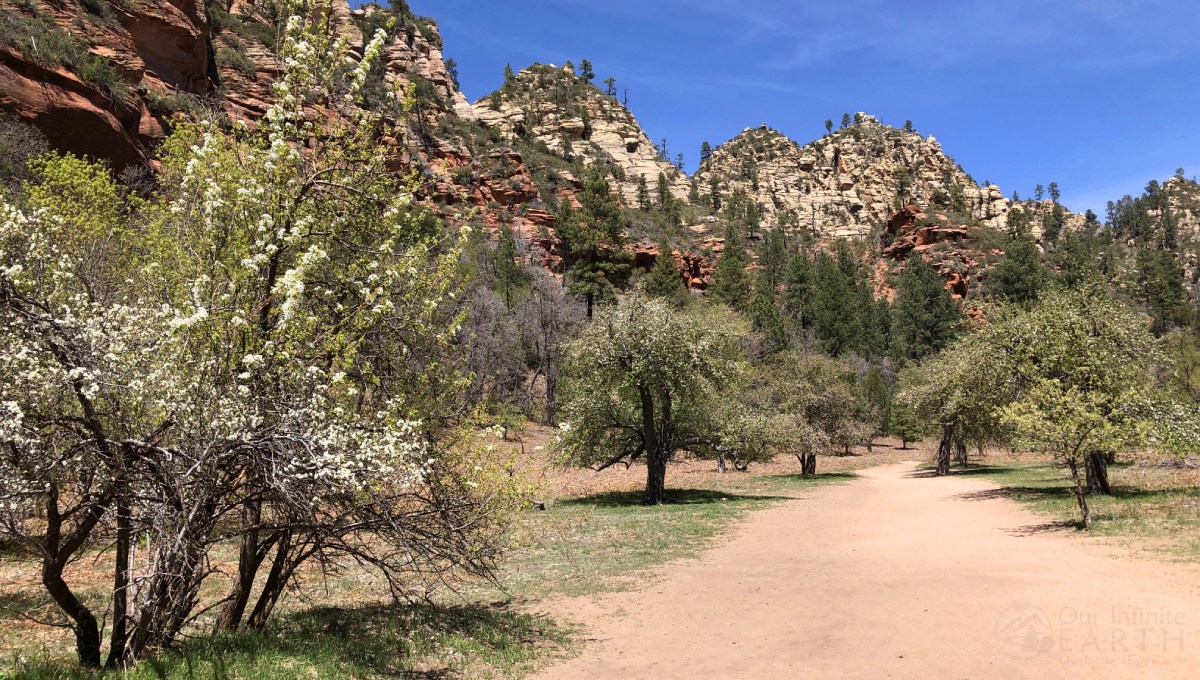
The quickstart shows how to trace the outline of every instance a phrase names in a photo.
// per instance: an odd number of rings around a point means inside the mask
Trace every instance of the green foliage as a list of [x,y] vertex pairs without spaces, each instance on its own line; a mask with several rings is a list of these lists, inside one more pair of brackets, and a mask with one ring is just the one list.
[[990,280],[992,292],[1001,300],[1015,304],[1026,305],[1032,303],[1049,282],[1049,274],[1040,261],[1040,253],[1032,235],[1025,231],[1014,230],[1010,234],[1003,259],[992,271]]
[[603,310],[568,349],[570,371],[569,400],[564,408],[565,421],[558,434],[557,445],[568,459],[583,465],[609,465],[624,459],[648,459],[648,477],[644,503],[662,504],[666,463],[681,448],[697,453],[733,450],[749,456],[757,451],[755,439],[730,435],[738,423],[730,408],[737,403],[735,379],[739,369],[737,340],[745,331],[736,320],[718,311],[692,307],[679,312],[667,303],[635,291],[622,297],[616,306]]
[[0,43],[8,45],[39,64],[51,67],[61,66],[74,73],[82,80],[115,99],[123,100],[131,97],[131,89],[114,64],[108,59],[91,53],[85,42],[41,16],[26,16],[14,11],[0,12]]
[[583,209],[576,211],[566,202],[560,208],[556,224],[558,233],[567,252],[568,290],[573,294],[586,296],[590,317],[594,301],[608,301],[614,298],[618,287],[623,284],[632,271],[630,254],[622,250],[624,223],[618,201],[600,168],[590,168],[584,176],[581,190],[578,197]]
[[255,65],[244,52],[236,48],[230,47],[221,47],[217,49],[215,57],[216,62],[219,67],[232,69],[252,78],[256,78],[257,72]]
[[1135,257],[1137,292],[1138,299],[1145,305],[1153,320],[1154,333],[1161,334],[1187,322],[1187,310],[1185,306],[1185,293],[1183,272],[1174,254],[1168,251],[1146,249],[1138,249]]
[[749,265],[749,260],[746,254],[745,243],[737,226],[731,223],[726,227],[724,249],[718,261],[708,292],[710,297],[735,309],[744,309],[750,300],[751,292],[751,281],[746,269]]
[[654,265],[645,279],[645,291],[649,296],[661,299],[677,308],[681,307],[689,300],[689,295],[670,248],[663,244],[659,244],[659,250],[660,254],[656,257]]
[[956,335],[961,321],[961,315],[942,278],[924,259],[920,254],[912,254],[905,262],[905,268],[897,283],[897,297],[892,309],[894,324],[893,329],[905,358],[917,361],[946,347]]

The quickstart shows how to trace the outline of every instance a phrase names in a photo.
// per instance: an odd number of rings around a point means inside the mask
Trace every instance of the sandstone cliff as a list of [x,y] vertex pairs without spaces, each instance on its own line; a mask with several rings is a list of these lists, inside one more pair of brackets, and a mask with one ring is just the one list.
[[507,141],[521,139],[543,143],[556,155],[588,165],[609,164],[615,167],[619,187],[627,204],[636,201],[638,177],[644,177],[652,195],[656,193],[659,174],[665,175],[671,193],[680,200],[688,196],[687,176],[661,156],[658,150],[632,114],[616,98],[603,92],[587,79],[579,76],[569,67],[536,64],[518,73],[498,90],[474,103],[472,107],[474,117],[484,125],[499,132]]
[[704,192],[715,182],[722,192],[743,191],[761,205],[768,225],[774,221],[793,228],[806,230],[818,237],[866,236],[888,221],[889,216],[906,203],[942,206],[997,228],[1003,228],[1010,203],[996,186],[981,187],[944,152],[935,138],[885,126],[871,116],[859,113],[854,124],[803,147],[767,125],[749,129],[718,147],[695,175]]

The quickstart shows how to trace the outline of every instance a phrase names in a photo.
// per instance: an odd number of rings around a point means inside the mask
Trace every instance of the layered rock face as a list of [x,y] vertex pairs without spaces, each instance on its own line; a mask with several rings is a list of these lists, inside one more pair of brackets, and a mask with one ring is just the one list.
[[715,182],[722,192],[742,191],[761,205],[769,226],[772,220],[793,228],[806,230],[818,237],[842,237],[865,236],[888,221],[890,215],[908,201],[922,205],[939,204],[997,228],[1003,228],[1010,203],[996,186],[979,187],[943,150],[935,138],[885,126],[872,116],[859,113],[854,124],[803,147],[767,125],[751,128],[717,148],[695,176],[704,192]]
[[636,201],[638,177],[644,177],[652,196],[656,195],[659,174],[667,179],[669,191],[677,198],[685,199],[689,187],[686,175],[661,156],[658,150],[632,114],[613,96],[607,95],[586,79],[576,75],[572,68],[537,64],[518,73],[500,89],[472,104],[473,115],[481,124],[498,131],[507,140],[523,139],[544,143],[552,153],[590,165],[611,164],[617,168],[618,184],[626,203]]
[[[0,8],[9,27],[9,44],[0,46],[0,109],[40,128],[54,146],[111,161],[117,169],[146,160],[138,144],[162,132],[149,103],[152,98],[174,92],[202,95],[212,90],[208,28],[203,0],[141,0],[137,3],[83,4],[77,0],[35,1],[20,4],[6,3]],[[88,50],[95,61],[109,69],[120,91],[106,87],[79,65],[71,49]],[[45,47],[49,42],[70,47],[52,50]]]

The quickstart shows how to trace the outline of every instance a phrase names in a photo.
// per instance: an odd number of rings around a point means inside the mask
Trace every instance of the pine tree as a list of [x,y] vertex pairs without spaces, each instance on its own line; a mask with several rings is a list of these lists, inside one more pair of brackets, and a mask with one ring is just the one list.
[[651,199],[646,179],[644,174],[640,174],[637,181],[636,198],[639,210],[649,211],[651,207]]
[[797,252],[791,259],[788,265],[785,281],[785,287],[782,297],[782,306],[785,314],[803,327],[807,327],[811,322],[811,318],[807,316],[812,297],[812,285],[811,276],[812,264],[806,252]]
[[607,96],[615,98],[617,93],[616,80],[614,77],[610,77],[603,81],[605,87],[605,93]]
[[787,348],[790,344],[790,337],[786,319],[779,309],[767,284],[760,279],[759,283],[746,311],[749,320],[754,331],[761,333],[767,345],[771,351],[780,351]]
[[844,113],[841,120],[841,128],[845,129],[846,128],[850,127],[852,123],[852,119],[849,113]]
[[699,191],[699,183],[694,179],[692,179],[689,184],[688,201],[691,205],[699,205],[701,202],[701,197]]
[[658,206],[661,208],[666,208],[673,197],[670,191],[669,184],[665,174],[660,172],[658,176],[657,184]]
[[714,299],[736,309],[744,309],[749,300],[751,292],[750,278],[746,270],[749,263],[745,250],[745,243],[737,226],[731,223],[726,227],[724,249],[718,261],[708,293]]
[[831,134],[834,126],[834,122],[830,119],[825,120],[825,127],[827,134]]
[[510,310],[514,308],[514,295],[528,283],[528,272],[519,262],[519,251],[517,242],[510,227],[506,224],[500,227],[499,236],[497,246],[493,254],[497,290],[504,299],[506,307]]
[[777,227],[767,232],[762,246],[759,253],[758,263],[761,268],[760,282],[769,287],[773,295],[776,288],[783,284],[789,262],[788,251],[789,247],[788,238],[781,229]]
[[1035,241],[1027,229],[1011,231],[1006,244],[1004,257],[993,271],[990,279],[993,293],[1001,300],[1019,305],[1026,306],[1036,300],[1049,279],[1049,274],[1040,261],[1039,251]]
[[904,358],[917,361],[946,347],[955,336],[961,317],[956,305],[939,274],[918,254],[912,254],[905,260],[905,268],[898,281],[896,301],[893,306],[893,327]]
[[557,231],[567,253],[566,264],[569,293],[586,297],[588,318],[591,318],[595,302],[613,299],[617,286],[623,285],[631,271],[631,255],[623,249],[624,224],[619,203],[602,171],[591,167],[584,176],[578,197],[583,210],[573,210],[568,202],[563,202],[556,221]]
[[700,155],[700,161],[701,167],[711,159],[712,153],[712,147],[708,141],[704,141],[701,146]]
[[580,64],[580,71],[579,76],[590,83],[595,77],[595,75],[592,64],[588,59],[583,59]]
[[511,64],[506,64],[504,70],[504,84],[506,85],[510,83],[515,79],[515,75]]
[[651,296],[666,300],[677,307],[681,307],[688,301],[688,292],[678,269],[671,249],[659,243],[659,254],[645,279],[645,291]]
[[1153,319],[1152,330],[1155,334],[1160,335],[1183,323],[1185,308],[1185,289],[1183,272],[1174,254],[1168,251],[1144,248],[1138,250],[1135,258],[1139,298],[1145,305]]
[[811,300],[806,313],[811,322],[812,331],[819,341],[823,350],[835,356],[853,350],[861,339],[863,330],[858,297],[850,279],[839,265],[837,260],[826,253],[819,253],[814,260],[811,269]]

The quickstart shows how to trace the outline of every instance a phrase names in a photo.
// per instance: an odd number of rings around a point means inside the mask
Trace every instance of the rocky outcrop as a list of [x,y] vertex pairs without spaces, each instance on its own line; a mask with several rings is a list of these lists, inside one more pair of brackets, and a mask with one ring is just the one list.
[[678,199],[686,198],[689,186],[686,175],[665,159],[631,113],[613,96],[607,95],[586,79],[576,75],[572,69],[540,64],[535,64],[517,74],[500,89],[472,104],[473,116],[482,124],[497,131],[508,141],[522,139],[542,143],[552,152],[569,160],[582,162],[587,165],[606,164],[616,168],[617,183],[627,205],[636,200],[639,177],[644,177],[652,196],[656,197],[659,174],[666,177],[670,193]]
[[1003,228],[1010,203],[996,186],[980,186],[945,153],[935,138],[885,126],[872,116],[859,113],[854,124],[803,147],[767,125],[747,129],[716,149],[695,175],[704,193],[715,183],[723,194],[741,190],[761,205],[768,227],[774,222],[819,237],[865,236],[887,222],[899,202],[942,206],[996,228]]
[[156,121],[149,101],[170,93],[207,94],[212,88],[207,38],[209,30],[203,3],[199,0],[142,0],[137,3],[110,3],[87,9],[77,0],[62,0],[55,3],[34,1],[18,8],[7,3],[2,9],[8,20],[39,26],[41,31],[54,31],[88,47],[96,60],[112,68],[123,82],[119,96],[36,54],[24,54],[16,45],[0,46],[0,109],[40,128],[55,147],[109,161],[117,169],[146,160],[140,147],[150,138],[161,134],[163,126]]
[[902,270],[911,257],[922,257],[935,268],[946,282],[946,287],[954,298],[960,300],[967,297],[971,286],[985,276],[990,260],[1004,253],[997,251],[984,252],[974,238],[981,226],[965,223],[942,213],[928,213],[911,204],[905,206],[888,220],[881,242],[881,256],[873,270],[876,290],[880,297],[895,298],[889,282],[894,267]]

